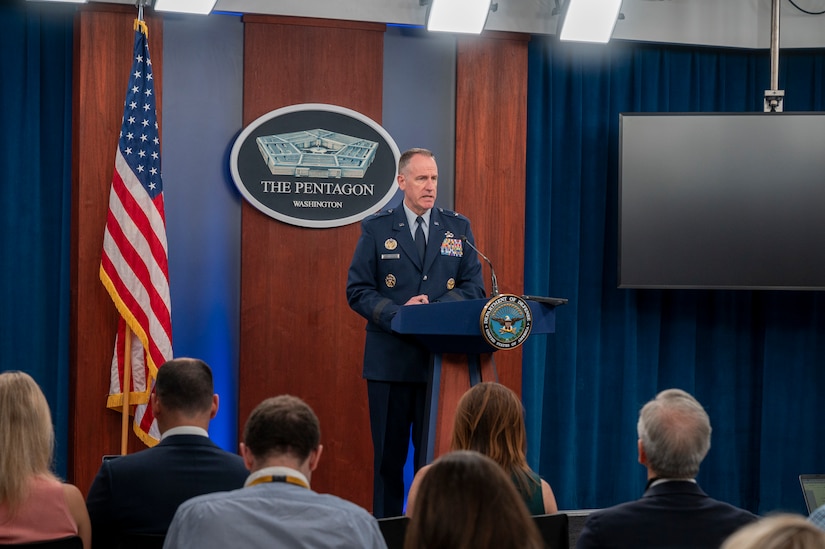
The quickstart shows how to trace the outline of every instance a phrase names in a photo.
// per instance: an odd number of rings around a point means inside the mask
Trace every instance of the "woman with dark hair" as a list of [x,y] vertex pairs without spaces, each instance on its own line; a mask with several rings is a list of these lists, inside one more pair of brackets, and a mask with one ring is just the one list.
[[54,445],[54,434],[50,411],[45,397],[36,382],[27,373],[12,371],[0,373],[0,544],[16,544],[57,539],[79,535],[86,549],[91,546],[91,527],[83,496],[75,486],[61,482],[51,471]]
[[455,451],[442,456],[429,467],[426,476],[422,479],[407,530],[404,548],[410,549],[540,549],[544,546],[537,528],[513,484],[502,469],[491,459],[477,452],[469,451]]
[[[558,512],[556,501],[551,486],[530,468],[526,460],[526,433],[523,407],[519,398],[512,390],[498,383],[484,382],[474,386],[460,398],[456,411],[451,446],[451,450],[474,450],[494,460],[511,479],[532,515],[550,514]],[[421,480],[427,473],[428,467],[424,467],[417,474],[413,481],[408,497],[407,514],[411,516],[411,511]]]

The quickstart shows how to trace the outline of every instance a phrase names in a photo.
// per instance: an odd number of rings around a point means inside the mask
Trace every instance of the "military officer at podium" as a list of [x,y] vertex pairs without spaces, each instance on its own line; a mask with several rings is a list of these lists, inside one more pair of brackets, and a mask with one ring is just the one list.
[[350,307],[367,320],[363,375],[367,382],[371,430],[374,452],[374,486],[373,513],[378,518],[402,515],[404,495],[403,471],[412,432],[416,470],[422,465],[424,422],[429,360],[429,352],[415,341],[392,332],[390,323],[400,307],[485,297],[481,266],[475,251],[463,241],[462,236],[474,244],[469,219],[457,213],[435,207],[439,171],[434,156],[429,150],[417,148],[403,152],[399,161],[397,183],[404,195],[402,206],[371,215],[362,222],[362,233],[355,250],[349,270],[346,292]]

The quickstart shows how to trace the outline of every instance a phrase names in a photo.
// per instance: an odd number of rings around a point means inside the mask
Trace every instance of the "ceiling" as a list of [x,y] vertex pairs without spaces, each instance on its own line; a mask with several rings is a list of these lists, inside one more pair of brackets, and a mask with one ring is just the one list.
[[[749,48],[770,48],[772,1],[780,1],[780,47],[785,48],[825,48],[825,15],[807,15],[792,5],[791,0],[624,0],[622,7],[623,19],[617,22],[613,35],[614,39]],[[376,22],[404,25],[423,25],[426,8],[420,5],[418,0],[218,0],[213,12],[249,13],[324,18]],[[558,17],[552,14],[556,0],[493,0],[498,3],[498,9],[490,14],[485,29],[533,34],[555,34]],[[825,10],[825,0],[792,0],[796,5],[808,11],[817,12]],[[113,3],[135,4],[135,0],[109,0]]]

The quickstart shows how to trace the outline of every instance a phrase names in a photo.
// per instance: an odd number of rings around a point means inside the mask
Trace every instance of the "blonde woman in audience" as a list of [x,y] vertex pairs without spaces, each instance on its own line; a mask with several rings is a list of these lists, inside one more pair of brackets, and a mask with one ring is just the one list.
[[498,464],[480,453],[471,451],[455,451],[442,456],[433,463],[421,483],[405,538],[404,549],[540,549],[544,546],[537,528],[512,482]]
[[763,518],[744,527],[735,532],[726,540],[721,549],[825,549],[825,533],[803,517],[798,515],[790,514],[778,514]]
[[[454,423],[451,450],[474,450],[492,458],[511,479],[531,515],[551,514],[557,512],[557,504],[551,487],[528,466],[526,459],[526,435],[523,407],[519,398],[513,391],[501,384],[490,382],[483,382],[474,386],[463,395],[458,404]],[[415,475],[408,497],[407,514],[411,516],[411,512],[421,480],[427,473],[428,467],[424,467]]]
[[85,549],[91,547],[91,528],[83,496],[77,487],[62,482],[50,471],[54,447],[54,434],[49,407],[45,397],[36,382],[27,373],[12,371],[0,373],[0,544],[16,544],[57,539],[79,535]]

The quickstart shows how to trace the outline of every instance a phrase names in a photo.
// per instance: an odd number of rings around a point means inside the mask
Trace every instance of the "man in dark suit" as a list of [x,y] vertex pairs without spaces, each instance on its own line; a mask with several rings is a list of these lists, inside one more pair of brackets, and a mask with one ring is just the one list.
[[707,414],[699,402],[689,394],[679,389],[670,389],[661,392],[641,409],[637,426],[639,462],[648,469],[648,485],[641,499],[619,505],[590,514],[577,541],[577,549],[604,548],[683,548],[687,549],[718,548],[731,533],[759,517],[749,512],[709,497],[697,484],[695,480],[700,464],[710,448],[711,425]]
[[133,454],[105,460],[93,482],[86,501],[92,525],[93,546],[103,549],[115,548],[125,534],[165,534],[180,503],[197,495],[241,488],[249,474],[240,456],[222,450],[208,438],[207,427],[218,411],[218,395],[214,394],[212,371],[203,361],[189,358],[179,358],[168,361],[159,368],[154,391],[150,398],[161,435],[161,442],[153,447]]
[[469,220],[457,213],[434,207],[437,193],[438,171],[433,154],[425,149],[411,149],[402,154],[399,161],[397,180],[404,197],[402,206],[367,217],[362,223],[362,232],[348,272],[347,297],[352,309],[367,319],[363,377],[367,380],[372,440],[374,448],[374,487],[373,512],[378,518],[402,515],[404,493],[403,472],[412,428],[416,467],[420,467],[429,352],[416,342],[393,333],[390,323],[401,306],[480,298],[485,296],[479,260],[474,250],[463,241],[463,237],[474,243]]

